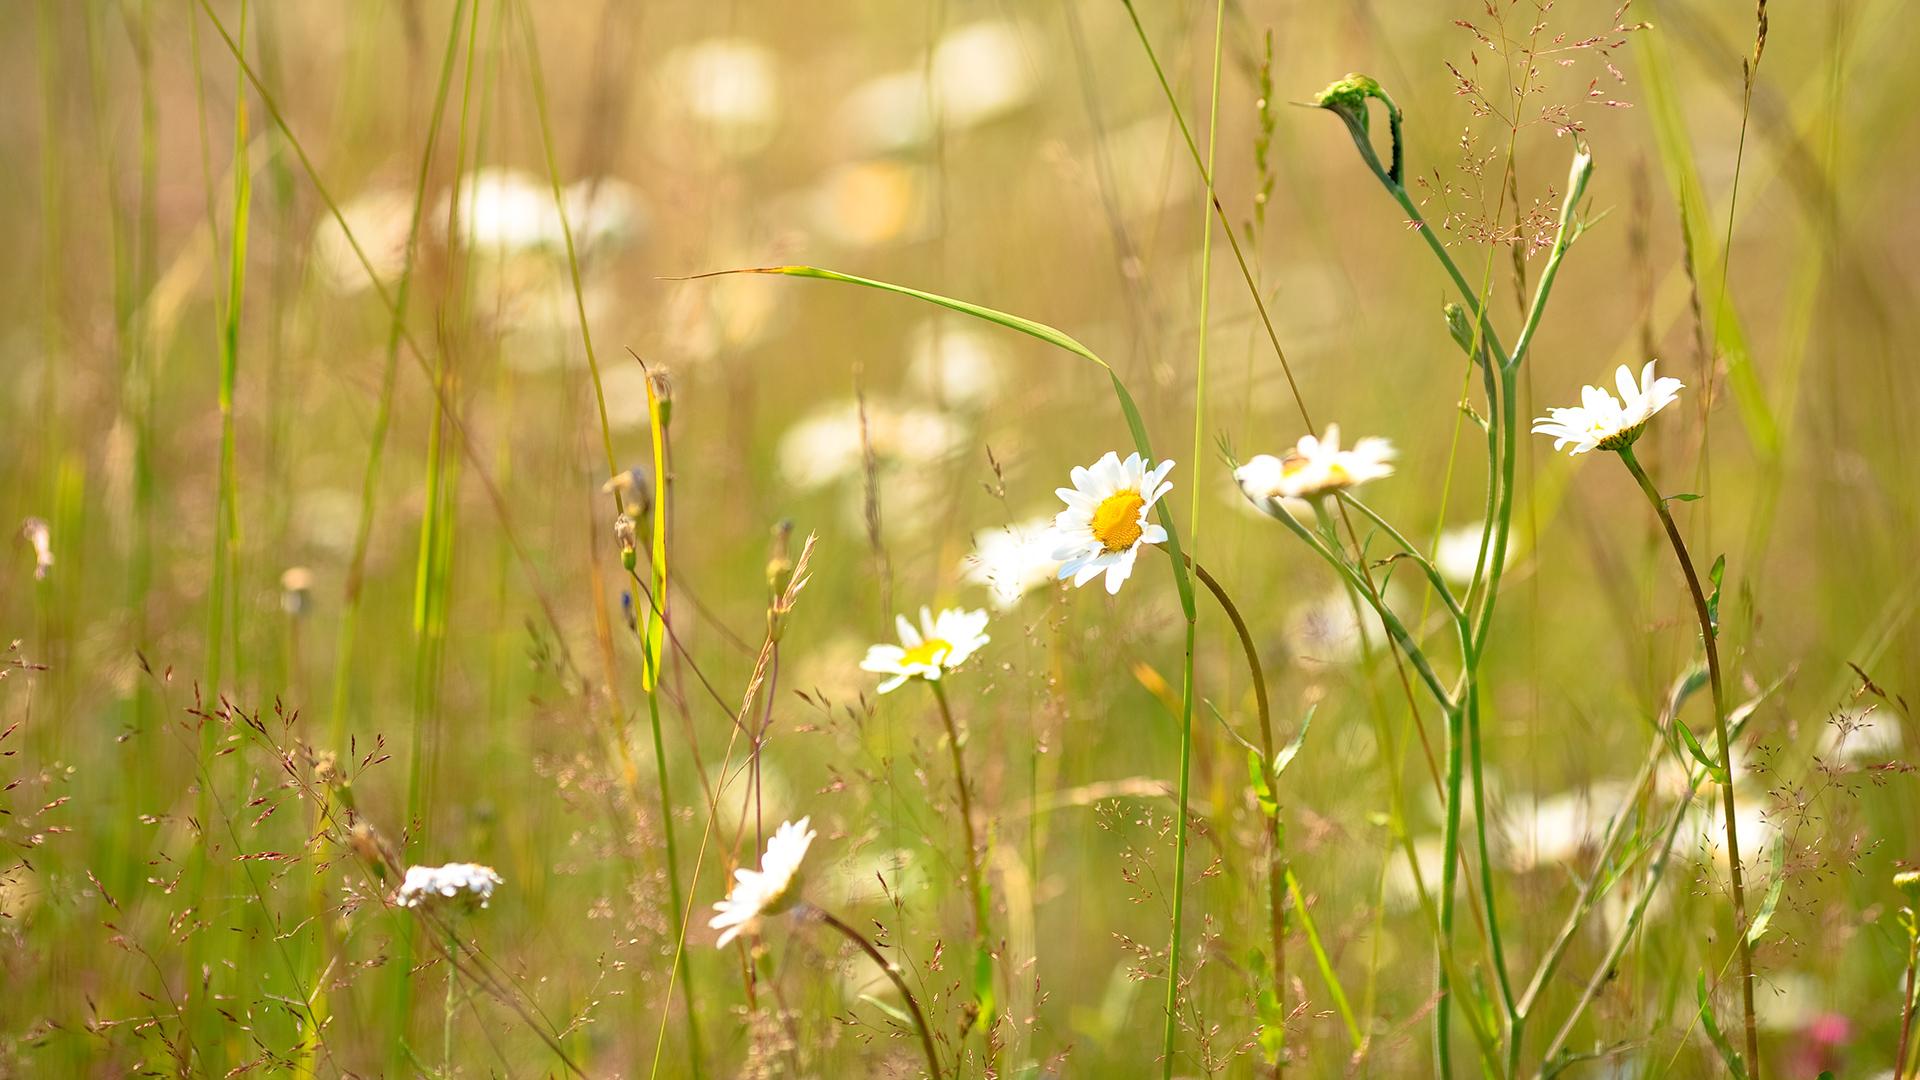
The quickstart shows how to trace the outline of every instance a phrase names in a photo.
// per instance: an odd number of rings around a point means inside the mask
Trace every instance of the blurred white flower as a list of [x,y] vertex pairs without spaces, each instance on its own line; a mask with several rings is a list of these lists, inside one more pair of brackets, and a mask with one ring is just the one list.
[[759,870],[736,869],[735,883],[726,898],[713,904],[717,913],[709,922],[709,927],[722,931],[715,945],[723,948],[741,934],[757,934],[761,917],[785,910],[796,899],[794,885],[801,865],[816,834],[810,827],[810,817],[803,817],[796,822],[784,822],[769,840]]
[[[1434,554],[1434,566],[1446,580],[1458,584],[1469,584],[1473,579],[1480,556],[1483,526],[1477,523],[1444,530],[1438,539]],[[1510,568],[1515,556],[1515,546],[1509,543],[1506,562]],[[1492,561],[1492,551],[1488,550],[1485,561],[1486,567],[1490,569]]]
[[1596,449],[1619,450],[1629,446],[1636,440],[1652,416],[1674,402],[1683,384],[1675,378],[1654,376],[1657,359],[1646,362],[1637,385],[1629,368],[1622,364],[1615,373],[1619,399],[1597,386],[1583,386],[1581,406],[1549,409],[1549,416],[1534,419],[1533,432],[1554,438],[1555,451],[1573,443],[1570,454],[1576,455]]
[[934,319],[919,324],[909,335],[907,349],[909,359],[908,378],[912,388],[949,407],[977,408],[987,406],[996,395],[1001,383],[1001,355],[996,338],[971,324],[952,319]]
[[[404,269],[408,237],[412,220],[412,195],[406,191],[391,188],[366,191],[341,205],[339,220],[329,213],[317,223],[313,239],[312,262],[328,285],[340,293],[355,294],[372,286],[367,270],[368,264],[383,284],[393,282]],[[343,220],[367,259],[364,265],[339,221]]]
[[645,224],[646,215],[636,190],[624,181],[606,177],[585,178],[561,188],[560,200],[566,211],[565,227],[550,184],[543,178],[511,168],[485,167],[469,172],[458,185],[459,205],[454,207],[452,190],[442,195],[434,211],[436,227],[444,235],[450,213],[457,209],[461,245],[480,255],[509,255],[540,249],[564,251],[567,231],[571,230],[577,257],[584,258],[591,250],[631,240]]
[[[782,474],[790,484],[802,489],[813,489],[862,471],[864,460],[861,409],[857,401],[845,401],[825,406],[787,431],[781,439],[778,454]],[[922,464],[941,460],[956,451],[965,441],[966,433],[962,425],[947,414],[926,409],[893,407],[869,398],[865,408],[865,433],[877,463],[883,466],[899,464]]]
[[856,145],[867,152],[888,153],[923,145],[932,138],[936,122],[950,131],[966,130],[1007,116],[1032,101],[1038,80],[1023,48],[1018,27],[1005,21],[981,21],[958,27],[942,36],[931,55],[908,69],[873,77],[851,92],[839,110],[839,123]]
[[[1377,613],[1363,601],[1358,601],[1343,589],[1336,589],[1322,597],[1297,604],[1289,612],[1285,632],[1289,648],[1297,662],[1324,663],[1352,663],[1362,658],[1362,632],[1368,649],[1378,649],[1386,643],[1387,632]],[[1356,603],[1364,615],[1356,615]]]
[[1870,707],[1845,710],[1830,718],[1822,734],[1817,755],[1828,761],[1836,760],[1850,764],[1880,764],[1894,759],[1904,751],[1903,731],[1897,714]]
[[1445,852],[1443,839],[1437,835],[1413,838],[1412,845],[1419,872],[1418,880],[1408,862],[1404,848],[1396,844],[1389,849],[1383,884],[1384,897],[1389,909],[1405,911],[1418,906],[1420,894],[1419,886],[1423,884],[1429,896],[1437,894],[1443,866]]
[[414,865],[407,868],[403,882],[394,898],[396,904],[408,908],[449,901],[486,908],[496,886],[505,882],[492,868],[483,865],[466,863],[453,863],[435,867]]
[[1631,791],[1626,784],[1604,782],[1534,800],[1531,804],[1511,803],[1505,806],[1501,824],[1507,865],[1520,873],[1545,866],[1570,863],[1604,836],[1607,826]]
[[1056,515],[1054,529],[1058,545],[1052,555],[1063,562],[1057,574],[1062,579],[1072,578],[1076,588],[1105,573],[1107,593],[1115,594],[1131,573],[1141,545],[1165,543],[1167,530],[1149,520],[1150,509],[1174,486],[1164,479],[1175,463],[1167,459],[1150,468],[1136,451],[1123,462],[1110,450],[1090,468],[1075,466],[1070,475],[1074,487],[1055,489],[1067,507]]
[[1001,611],[1015,606],[1026,593],[1056,580],[1062,562],[1054,554],[1058,542],[1051,528],[1052,518],[1041,517],[976,532],[973,538],[973,551],[964,559],[962,568],[967,581],[987,587],[994,606]]
[[663,100],[679,115],[691,118],[710,128],[716,146],[726,154],[748,155],[765,147],[776,131],[780,99],[775,54],[767,47],[748,38],[713,38],[680,48],[666,58],[663,67],[667,75],[668,91]]
[[28,517],[24,522],[21,531],[21,535],[32,549],[35,559],[34,576],[36,580],[45,580],[49,575],[54,564],[54,557],[51,546],[51,537],[50,528],[44,519],[37,517]]
[[891,676],[879,685],[878,693],[887,694],[915,676],[937,682],[944,672],[956,669],[991,639],[984,631],[989,618],[984,610],[944,609],[936,616],[924,605],[920,610],[918,628],[903,616],[896,616],[896,628],[901,644],[876,644],[870,647],[860,666],[865,671]]
[[1323,438],[1305,434],[1285,456],[1258,455],[1234,470],[1235,479],[1247,497],[1265,510],[1276,499],[1320,497],[1392,474],[1393,448],[1388,440],[1376,437],[1361,438],[1351,450],[1341,450],[1339,426],[1330,423]]
[[[500,167],[483,167],[468,173],[459,182],[458,224],[462,246],[482,254],[514,253],[559,240],[560,223],[550,186],[523,171]],[[437,227],[444,231],[452,208],[453,191],[443,194],[433,215]]]

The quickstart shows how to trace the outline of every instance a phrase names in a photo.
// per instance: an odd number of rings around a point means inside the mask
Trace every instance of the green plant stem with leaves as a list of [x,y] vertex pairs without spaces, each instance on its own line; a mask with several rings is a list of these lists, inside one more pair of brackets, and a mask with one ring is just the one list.
[[1662,496],[1635,456],[1630,443],[1618,448],[1619,457],[1645,494],[1660,519],[1686,581],[1695,610],[1706,655],[1716,735],[1720,748],[1719,774],[1714,778],[1720,783],[1727,840],[1727,854],[1736,943],[1740,964],[1747,1077],[1756,1079],[1761,1075],[1753,992],[1752,946],[1749,936],[1732,770],[1732,743],[1728,728],[1728,713],[1717,643],[1719,563],[1715,568],[1715,591],[1711,598],[1705,593],[1684,541]]

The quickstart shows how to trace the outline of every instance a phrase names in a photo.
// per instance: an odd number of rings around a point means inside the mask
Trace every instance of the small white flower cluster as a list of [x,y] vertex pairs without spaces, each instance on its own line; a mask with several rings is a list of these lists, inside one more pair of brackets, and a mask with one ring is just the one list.
[[505,883],[492,867],[468,863],[450,863],[438,867],[408,866],[403,883],[395,895],[395,903],[400,907],[415,908],[438,902],[457,902],[487,908],[495,886]]
[[816,834],[810,827],[810,817],[803,817],[796,822],[784,822],[769,840],[759,870],[739,869],[735,871],[736,882],[726,898],[713,904],[717,913],[709,922],[709,927],[722,931],[715,945],[723,948],[740,935],[757,933],[761,917],[783,911],[796,899],[794,886],[801,865]]

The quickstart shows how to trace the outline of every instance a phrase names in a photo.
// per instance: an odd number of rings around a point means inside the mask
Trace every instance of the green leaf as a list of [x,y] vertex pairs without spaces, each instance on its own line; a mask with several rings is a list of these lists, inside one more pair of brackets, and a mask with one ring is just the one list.
[[1773,861],[1775,865],[1773,880],[1763,901],[1746,934],[1747,943],[1751,946],[1759,941],[1769,926],[1781,896],[1785,880],[1783,842],[1777,840],[1772,846]]
[[1719,626],[1719,605],[1721,590],[1725,569],[1725,555],[1723,554],[1717,558],[1708,575],[1714,588],[1707,599],[1708,622],[1717,639]]
[[1318,704],[1308,709],[1294,738],[1276,754],[1273,767],[1273,773],[1276,779],[1283,773],[1299,753]]
[[1697,493],[1679,493],[1663,497],[1667,501],[1691,502],[1699,500],[1704,497]]
[[859,1000],[871,1005],[885,1014],[896,1022],[910,1029],[917,1029],[910,1015],[903,1010],[879,999],[870,994],[860,994]]
[[1690,753],[1707,771],[1712,778],[1723,785],[1730,782],[1729,771],[1720,763],[1708,755],[1700,743],[1687,726],[1676,718],[1672,722],[1672,726],[1681,736],[1686,747]]
[[1278,812],[1277,799],[1266,778],[1266,772],[1261,754],[1254,750],[1248,750],[1247,760],[1251,786],[1255,794],[1262,812],[1270,818]]
[[1702,1028],[1733,1076],[1739,1080],[1745,1080],[1746,1074],[1740,1055],[1735,1052],[1719,1028],[1707,989],[1706,976],[1704,971],[1697,976],[1696,992]]

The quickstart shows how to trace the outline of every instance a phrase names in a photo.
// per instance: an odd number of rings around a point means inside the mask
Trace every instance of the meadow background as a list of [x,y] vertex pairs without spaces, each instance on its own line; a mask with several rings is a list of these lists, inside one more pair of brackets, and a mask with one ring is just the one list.
[[[1288,942],[1287,1045],[1295,1075],[1417,1075],[1431,1062],[1432,954],[1401,840],[1438,866],[1437,721],[1316,559],[1243,501],[1218,450],[1279,453],[1305,429],[1229,248],[1212,242],[1205,397],[1195,399],[1206,188],[1122,3],[791,4],[357,0],[326,4],[20,1],[0,34],[0,523],[7,537],[0,599],[0,1075],[561,1075],[563,1054],[591,1076],[918,1075],[919,1051],[889,986],[853,947],[804,918],[769,922],[755,974],[704,925],[732,867],[757,861],[756,828],[811,814],[808,896],[897,951],[954,1075],[985,1074],[964,963],[969,908],[947,747],[933,700],[913,685],[881,698],[859,659],[920,604],[991,608],[991,644],[946,686],[964,730],[998,940],[999,1076],[1157,1074],[1172,891],[1187,890],[1177,1075],[1262,1072],[1263,832],[1245,761],[1248,678],[1227,620],[1200,609],[1189,875],[1171,877],[1183,618],[1163,558],[1149,553],[1119,595],[1049,586],[997,597],[966,563],[978,534],[1053,514],[1069,469],[1131,444],[1103,372],[1027,338],[877,292],[763,276],[676,280],[711,270],[808,262],[964,297],[1061,326],[1114,363],[1168,457],[1182,531],[1248,617],[1284,738],[1313,721],[1280,785],[1289,859],[1357,1028],[1346,1026],[1296,924]],[[1524,418],[1653,355],[1689,388],[1639,448],[1665,490],[1701,563],[1726,553],[1722,641],[1734,699],[1759,699],[1737,750],[1751,898],[1778,896],[1755,954],[1763,1054],[1775,1076],[1892,1071],[1910,946],[1891,878],[1920,845],[1907,704],[1920,658],[1913,197],[1920,23],[1900,0],[1775,5],[1747,109],[1752,4],[1279,0],[1224,5],[1216,185],[1315,422],[1395,440],[1399,471],[1369,496],[1421,544],[1480,520],[1484,480],[1465,367],[1440,312],[1450,286],[1329,114],[1294,106],[1349,70],[1376,75],[1404,108],[1412,191],[1512,337],[1579,139],[1596,158],[1587,217],[1522,376]],[[1620,804],[1651,821],[1675,789],[1630,786],[1699,640],[1660,528],[1623,469],[1524,439],[1511,569],[1486,662],[1488,814],[1515,978],[1532,971],[1587,876],[1645,863],[1645,847],[1597,869],[1592,848]],[[1570,1035],[1574,1076],[1710,1075],[1720,1068],[1694,997],[1703,972],[1731,1031],[1724,873],[1703,793],[1644,925]],[[613,509],[659,488],[643,366],[670,378],[669,622],[656,720],[628,616],[653,565],[643,524],[638,579],[622,570]],[[493,980],[457,979],[380,870],[382,847],[410,862],[486,862],[505,879],[489,907],[456,923]],[[1141,4],[1140,21],[1204,146],[1215,26],[1213,4]],[[765,732],[756,811],[743,809],[736,718],[769,632],[769,562],[818,539],[745,725]],[[1571,942],[1523,1058],[1528,1075],[1593,972],[1620,913],[1609,900]],[[1458,90],[1465,77],[1501,107],[1535,51],[1518,129]],[[676,983],[676,894],[694,910]],[[1473,921],[1462,919],[1462,961],[1485,972]]]

